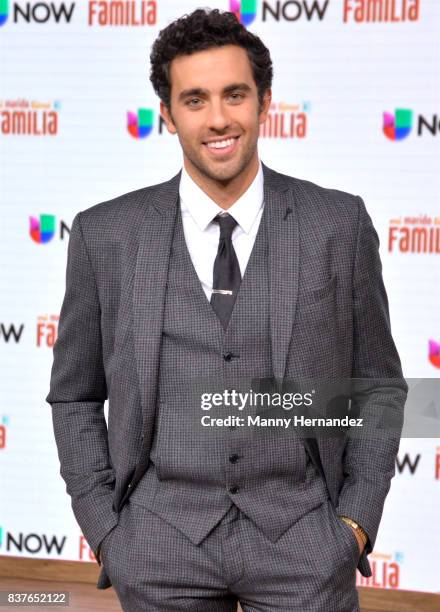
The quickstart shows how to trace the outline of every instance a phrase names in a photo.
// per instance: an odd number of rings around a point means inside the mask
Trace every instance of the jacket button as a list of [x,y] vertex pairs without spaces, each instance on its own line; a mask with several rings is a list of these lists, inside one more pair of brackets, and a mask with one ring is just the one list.
[[236,454],[234,454],[229,457],[229,461],[232,463],[237,463],[240,457]]
[[236,494],[239,490],[239,487],[237,485],[233,485],[229,488],[229,492],[232,494]]
[[233,357],[233,353],[229,352],[225,354],[224,355],[224,359],[225,361],[229,362],[231,361]]
[[129,483],[128,486],[128,488],[131,488],[132,487],[132,483]]

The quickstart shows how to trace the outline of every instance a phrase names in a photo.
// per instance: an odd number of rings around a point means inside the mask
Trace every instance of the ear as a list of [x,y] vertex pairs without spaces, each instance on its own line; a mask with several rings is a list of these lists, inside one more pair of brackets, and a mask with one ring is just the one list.
[[160,113],[162,117],[165,122],[167,129],[171,134],[176,134],[177,130],[171,115],[170,111],[161,99],[160,104]]
[[272,98],[272,94],[271,89],[267,89],[264,94],[263,99],[263,101],[259,115],[259,123],[262,124],[266,121],[267,116],[270,109],[271,102]]

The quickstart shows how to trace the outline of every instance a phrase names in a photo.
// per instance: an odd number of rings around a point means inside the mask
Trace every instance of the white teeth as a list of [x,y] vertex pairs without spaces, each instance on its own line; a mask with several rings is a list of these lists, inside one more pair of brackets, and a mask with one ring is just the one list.
[[233,138],[226,140],[222,141],[218,141],[209,143],[206,145],[210,148],[217,148],[215,149],[225,148],[233,144],[235,139]]

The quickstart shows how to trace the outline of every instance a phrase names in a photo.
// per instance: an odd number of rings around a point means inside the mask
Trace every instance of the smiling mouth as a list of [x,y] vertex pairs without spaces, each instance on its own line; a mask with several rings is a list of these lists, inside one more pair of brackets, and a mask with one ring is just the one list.
[[221,139],[214,141],[204,143],[204,145],[208,150],[211,153],[215,155],[223,155],[232,152],[237,147],[237,142],[241,136],[236,136],[225,139]]

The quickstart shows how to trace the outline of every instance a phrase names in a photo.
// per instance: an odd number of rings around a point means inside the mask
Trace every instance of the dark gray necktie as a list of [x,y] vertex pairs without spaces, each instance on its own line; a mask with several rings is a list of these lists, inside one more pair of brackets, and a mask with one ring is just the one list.
[[231,315],[241,282],[241,276],[239,264],[232,242],[231,238],[233,230],[237,223],[233,217],[226,213],[217,216],[214,221],[218,223],[220,227],[220,235],[217,255],[214,263],[213,276],[213,291],[211,297],[211,304],[219,319],[224,329],[226,329]]

